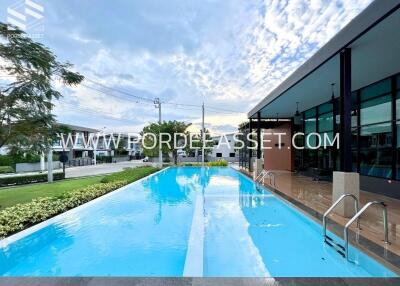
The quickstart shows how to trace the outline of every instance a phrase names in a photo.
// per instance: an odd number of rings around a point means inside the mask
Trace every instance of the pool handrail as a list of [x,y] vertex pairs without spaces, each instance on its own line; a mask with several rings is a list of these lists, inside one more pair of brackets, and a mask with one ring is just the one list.
[[[324,242],[326,242],[327,236],[326,232],[327,226],[327,217],[333,210],[341,201],[347,197],[349,197],[353,198],[354,202],[355,214],[357,214],[359,210],[359,203],[358,199],[355,195],[347,193],[342,195],[331,205],[331,207],[324,213],[322,221],[323,221],[323,234]],[[360,226],[358,218],[357,221],[357,228],[361,227]]]
[[[272,187],[273,186],[276,186],[275,179],[275,173],[270,170],[265,170],[263,169],[258,175],[255,179],[256,182],[260,183],[264,183],[265,179],[265,177],[269,176],[269,183]],[[272,184],[272,180],[273,181],[273,185]],[[273,176],[273,180],[272,179]]]
[[349,220],[344,229],[345,250],[345,256],[348,261],[351,262],[348,255],[348,247],[349,243],[348,230],[352,223],[356,220],[358,221],[360,216],[364,213],[364,211],[370,207],[370,206],[375,205],[381,206],[383,210],[383,215],[384,235],[384,242],[389,245],[388,234],[388,227],[387,210],[387,206],[384,202],[376,201],[372,201],[370,202],[369,202]]

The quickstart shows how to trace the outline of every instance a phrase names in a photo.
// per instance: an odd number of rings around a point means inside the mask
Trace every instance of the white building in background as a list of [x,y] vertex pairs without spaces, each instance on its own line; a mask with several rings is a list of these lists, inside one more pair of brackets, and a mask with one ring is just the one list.
[[213,136],[212,138],[214,142],[214,145],[212,151],[208,156],[208,159],[211,161],[221,160],[225,160],[229,162],[237,162],[239,157],[238,153],[235,149],[235,145],[234,134],[236,133],[228,133],[230,134],[226,134],[218,136]]
[[4,146],[0,148],[0,155],[7,155],[9,152],[9,150],[7,146]]

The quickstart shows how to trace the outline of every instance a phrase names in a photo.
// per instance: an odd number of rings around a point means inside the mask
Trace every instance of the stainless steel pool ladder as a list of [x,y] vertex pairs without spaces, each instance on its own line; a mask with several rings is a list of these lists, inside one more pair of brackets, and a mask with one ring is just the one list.
[[[273,182],[273,186],[275,186],[275,174],[271,171],[266,170],[262,170],[258,176],[256,177],[255,181],[259,183],[263,183],[266,177],[268,176],[270,181],[270,185],[272,186],[272,182]],[[273,177],[273,181],[272,179]]]
[[[354,204],[355,214],[359,213],[358,212],[359,206],[359,202],[357,197],[351,194],[342,194],[344,195],[340,196],[324,214],[323,217],[323,232],[324,242],[333,247],[342,255],[346,257],[347,256],[345,247],[339,244],[335,243],[333,239],[327,235],[326,231],[327,227],[327,217],[342,200],[348,197],[352,198],[354,200]],[[357,228],[359,228],[359,221],[357,217]]]
[[256,182],[259,182],[259,180],[262,176],[262,179],[266,174],[267,171],[266,170],[262,170],[255,179]]
[[387,211],[387,207],[385,203],[383,202],[375,201],[371,201],[373,202],[368,202],[365,206],[352,217],[345,226],[344,230],[345,250],[345,256],[348,261],[353,262],[349,259],[348,252],[349,238],[348,234],[348,230],[349,228],[356,219],[358,224],[359,224],[359,218],[370,206],[375,205],[381,206],[382,210],[384,230],[384,241],[385,243],[389,243],[388,236],[388,226]]

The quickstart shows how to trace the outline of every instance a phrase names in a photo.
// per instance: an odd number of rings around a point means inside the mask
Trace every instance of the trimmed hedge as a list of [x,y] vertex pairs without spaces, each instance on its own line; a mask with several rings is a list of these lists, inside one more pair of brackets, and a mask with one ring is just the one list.
[[215,166],[225,167],[228,166],[228,162],[224,160],[217,160],[219,161],[208,162],[207,165],[208,166],[210,167]]
[[83,204],[103,195],[119,188],[127,184],[127,181],[115,181],[117,182],[95,184],[91,186],[72,191],[59,198],[50,198],[48,197],[36,199],[28,203],[16,205],[0,211],[0,238],[3,238],[59,214]]
[[144,166],[140,167],[132,168],[127,168],[120,172],[114,173],[106,176],[100,181],[103,183],[109,183],[109,182],[125,180],[129,183],[130,183],[147,176],[159,170],[159,169],[154,167],[148,166]]
[[112,156],[108,156],[100,155],[102,156],[97,156],[96,158],[96,162],[101,163],[112,163],[113,159],[113,157]]
[[18,155],[0,155],[0,165],[7,165],[12,166],[18,163],[35,163],[40,162],[40,155],[34,154],[27,154],[26,156]]
[[[217,161],[208,162],[207,161],[206,166],[211,167],[217,166],[221,167],[225,167],[228,166],[228,162],[224,160],[219,160]],[[181,166],[188,166],[186,167],[195,166],[201,166],[201,163],[193,162],[189,162],[185,163],[178,164]]]
[[0,174],[10,173],[14,173],[14,169],[10,166],[0,166]]
[[[8,186],[13,185],[19,185],[33,183],[42,182],[46,182],[47,180],[47,173],[43,174],[22,175],[18,176],[12,176],[0,178],[0,187]],[[64,173],[56,172],[54,173],[53,174],[53,179],[56,180],[61,180],[65,178],[65,177]]]

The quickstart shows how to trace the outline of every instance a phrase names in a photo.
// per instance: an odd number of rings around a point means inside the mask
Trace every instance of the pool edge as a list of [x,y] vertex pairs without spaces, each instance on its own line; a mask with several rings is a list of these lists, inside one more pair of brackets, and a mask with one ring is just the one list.
[[5,238],[0,241],[0,249],[6,248],[9,245],[37,231],[46,227],[60,219],[64,218],[63,217],[86,208],[96,203],[120,192],[133,185],[153,176],[160,173],[165,171],[171,167],[167,167],[160,170],[135,181],[115,190],[103,195],[83,204],[43,221]]
[[[383,265],[388,268],[400,277],[400,257],[394,253],[388,250],[386,250],[381,246],[370,240],[360,235],[360,242],[364,243],[380,252],[386,253],[386,256],[391,256],[390,260],[385,258],[383,254],[381,257],[378,253],[372,251],[366,246],[359,244],[361,243],[355,244],[350,242],[350,245],[360,251],[365,253],[365,254]],[[298,201],[295,200],[271,186],[265,186],[260,184],[256,182],[250,177],[246,174],[237,169],[230,167],[240,174],[257,185],[258,186],[282,199],[283,201],[315,222],[321,226],[322,226],[322,214],[314,210]],[[338,231],[333,231],[327,230],[340,237],[340,234],[336,233]],[[333,224],[337,229],[338,224],[335,222]],[[354,235],[354,231],[350,230],[350,234]]]

